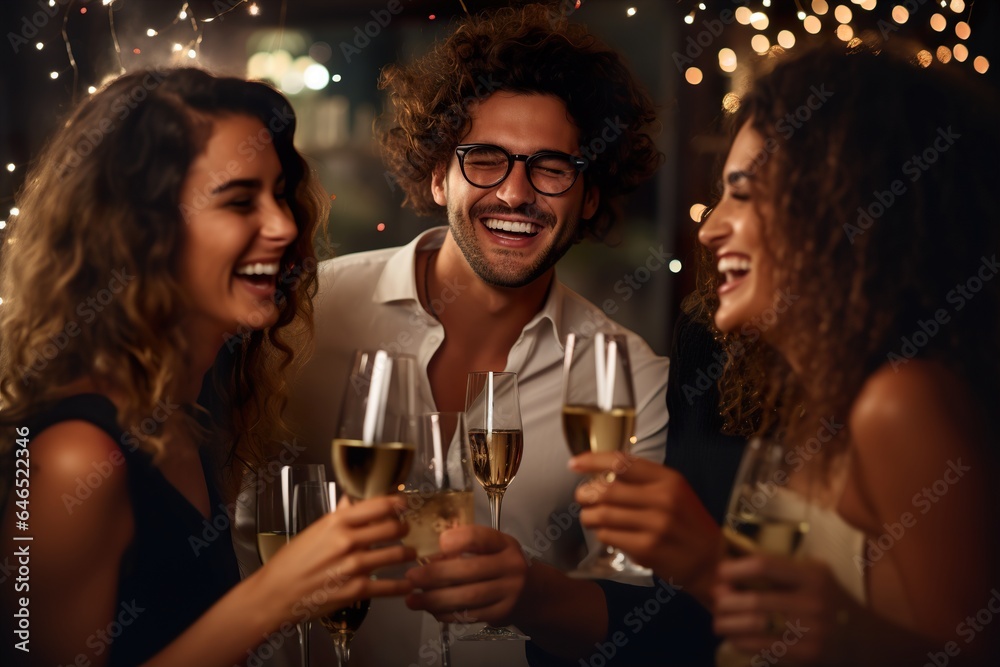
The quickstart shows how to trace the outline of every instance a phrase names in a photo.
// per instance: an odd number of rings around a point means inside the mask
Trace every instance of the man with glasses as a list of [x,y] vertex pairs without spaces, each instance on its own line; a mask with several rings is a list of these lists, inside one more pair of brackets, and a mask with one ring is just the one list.
[[[361,253],[335,259],[321,266],[314,356],[292,388],[289,419],[299,438],[319,453],[326,452],[336,430],[343,381],[354,349],[381,347],[418,358],[422,410],[461,411],[465,405],[466,377],[470,371],[513,371],[518,374],[524,437],[522,464],[504,499],[500,533],[488,528],[486,496],[477,488],[477,524],[444,532],[440,546],[450,558],[409,571],[418,591],[403,601],[375,601],[354,645],[351,665],[438,665],[437,622],[424,609],[462,634],[471,620],[515,625],[533,638],[526,651],[533,664],[596,659],[611,665],[609,653],[621,654],[629,586],[567,578],[587,549],[572,494],[582,478],[567,469],[569,454],[562,431],[561,381],[564,337],[613,327],[603,312],[556,280],[555,264],[573,244],[585,238],[602,239],[620,216],[621,198],[653,173],[661,157],[646,129],[655,121],[652,104],[617,55],[581,27],[539,5],[469,18],[431,52],[408,66],[388,66],[381,82],[394,106],[380,137],[389,171],[407,194],[406,204],[422,215],[447,215],[448,226],[429,230],[404,247]],[[655,355],[639,337],[628,331],[637,407],[633,454],[663,461],[667,418],[665,396],[668,360]],[[454,664],[507,667],[527,664],[522,642],[454,642]]]

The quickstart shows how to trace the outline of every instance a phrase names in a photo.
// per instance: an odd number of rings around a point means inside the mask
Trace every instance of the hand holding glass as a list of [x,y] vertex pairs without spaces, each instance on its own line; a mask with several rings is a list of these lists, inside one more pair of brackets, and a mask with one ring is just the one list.
[[[626,337],[620,334],[599,332],[592,339],[571,334],[566,339],[563,380],[563,423],[566,440],[573,455],[589,452],[627,451],[628,445],[634,440],[635,408],[634,392]],[[652,571],[635,564],[616,548],[602,545],[600,549],[591,553],[569,576],[634,581],[646,583],[651,581]]]

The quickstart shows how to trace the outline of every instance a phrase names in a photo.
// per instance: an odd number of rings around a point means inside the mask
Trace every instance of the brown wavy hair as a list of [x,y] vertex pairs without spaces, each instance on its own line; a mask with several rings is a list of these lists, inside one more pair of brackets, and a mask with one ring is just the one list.
[[220,455],[230,464],[236,457],[252,465],[264,455],[264,444],[275,436],[284,395],[280,371],[290,363],[302,331],[311,331],[316,259],[312,237],[327,214],[325,195],[307,164],[292,145],[296,119],[286,98],[266,84],[212,75],[194,68],[141,71],[120,77],[82,103],[49,142],[29,174],[18,200],[20,211],[10,225],[0,267],[3,302],[0,313],[0,425],[6,432],[0,447],[3,461],[9,460],[10,431],[66,394],[66,385],[83,376],[128,398],[118,417],[123,429],[137,437],[129,441],[156,456],[163,453],[165,429],[151,433],[134,429],[163,401],[169,403],[188,360],[188,345],[182,325],[188,303],[175,274],[185,237],[179,196],[190,165],[206,147],[214,120],[236,114],[259,118],[269,133],[285,174],[287,197],[299,234],[282,256],[276,299],[279,316],[267,330],[235,331],[222,345],[215,363],[206,378],[200,408],[185,408],[187,427],[201,439],[229,440],[231,448]]
[[[1000,143],[996,120],[1000,97],[956,64],[920,67],[913,55],[919,46],[862,44],[846,51],[843,45],[827,45],[781,63],[756,81],[732,120],[733,134],[747,122],[776,149],[763,156],[754,197],[775,212],[762,218],[762,240],[774,263],[774,285],[797,298],[770,328],[754,323],[720,337],[730,358],[720,382],[722,409],[729,430],[744,433],[778,433],[796,443],[814,435],[822,417],[845,422],[865,380],[885,364],[905,364],[910,357],[939,360],[963,379],[988,415],[1000,407],[1000,280],[980,280],[979,273],[995,264],[1000,238],[994,179]],[[708,252],[704,252],[697,291],[684,305],[704,320],[715,314],[718,277]],[[819,91],[828,99],[805,114],[807,98]],[[957,288],[979,280],[982,289],[968,298]],[[828,454],[835,454],[849,439],[845,428]],[[931,325],[942,309],[949,317],[945,324]]]
[[[379,86],[388,91],[392,110],[382,118],[378,132],[388,170],[406,193],[406,202],[420,215],[440,214],[444,209],[433,201],[429,178],[436,167],[447,164],[470,125],[470,106],[499,90],[552,95],[562,99],[579,130],[581,154],[591,160],[584,174],[588,184],[598,186],[601,195],[598,209],[591,219],[581,223],[581,235],[603,240],[621,216],[622,197],[650,176],[663,159],[648,131],[655,122],[655,112],[651,99],[634,78],[620,56],[578,24],[569,23],[565,14],[538,4],[518,9],[504,8],[468,18],[458,24],[451,35],[418,60],[406,66],[391,65],[383,71]],[[621,134],[606,142],[600,133],[609,126],[621,129]]]

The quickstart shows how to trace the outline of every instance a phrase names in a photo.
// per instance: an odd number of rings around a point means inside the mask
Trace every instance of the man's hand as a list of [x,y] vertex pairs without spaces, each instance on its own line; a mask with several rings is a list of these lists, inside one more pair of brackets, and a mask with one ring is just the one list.
[[428,611],[441,622],[468,622],[483,621],[498,625],[508,624],[511,615],[525,587],[528,566],[519,544],[513,537],[483,526],[467,525],[447,530],[440,535],[441,554],[430,563],[410,569],[405,577],[420,591],[407,595],[406,602],[411,609]]

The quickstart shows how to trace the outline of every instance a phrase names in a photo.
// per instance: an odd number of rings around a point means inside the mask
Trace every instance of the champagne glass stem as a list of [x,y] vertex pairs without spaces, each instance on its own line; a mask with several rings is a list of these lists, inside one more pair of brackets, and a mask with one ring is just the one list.
[[351,638],[348,634],[342,633],[335,633],[333,636],[333,641],[338,667],[348,667],[350,658],[350,646]]
[[500,522],[501,506],[504,494],[504,489],[489,489],[487,492],[491,515],[492,529],[499,531],[500,529]]
[[307,621],[297,624],[300,643],[301,667],[309,667],[310,663],[309,646],[309,624]]
[[448,623],[442,622],[440,624],[441,667],[451,667],[450,645],[451,637]]

